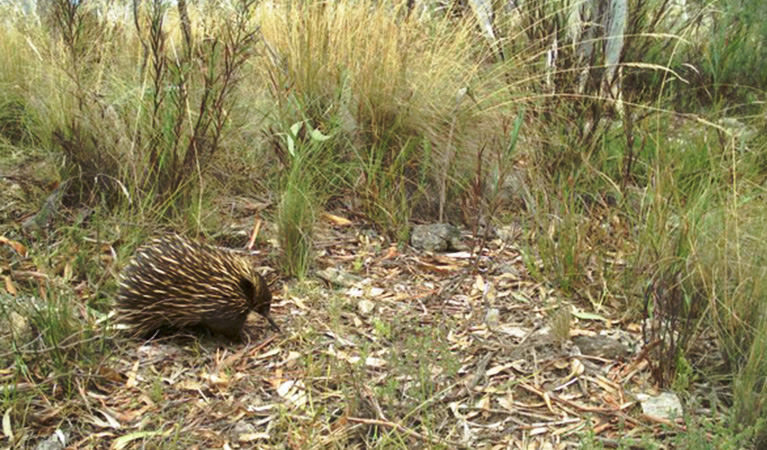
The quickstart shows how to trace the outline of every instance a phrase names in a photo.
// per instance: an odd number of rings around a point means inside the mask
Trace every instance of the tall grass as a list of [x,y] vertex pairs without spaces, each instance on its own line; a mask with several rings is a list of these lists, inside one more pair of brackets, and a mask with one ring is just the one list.
[[202,177],[220,150],[235,97],[234,92],[243,75],[243,65],[252,56],[256,42],[256,29],[248,20],[254,3],[245,0],[220,10],[213,17],[203,17],[196,11],[189,11],[180,2],[174,10],[160,0],[142,4],[134,10],[134,17],[111,15],[122,9],[97,2],[74,2],[51,0],[41,3],[42,16],[38,26],[31,20],[22,26],[23,33],[7,33],[14,48],[32,49],[33,55],[21,64],[5,66],[4,75],[33,80],[25,84],[25,107],[36,120],[32,132],[45,146],[59,150],[63,158],[61,178],[71,181],[67,201],[93,204],[104,202],[111,207],[125,205],[143,214],[156,215],[182,211],[204,188]]
[[331,172],[335,169],[332,143],[327,142],[332,138],[302,122],[296,122],[284,134],[287,151],[285,155],[286,161],[285,173],[280,182],[280,202],[277,208],[278,238],[283,256],[283,268],[287,274],[303,279],[307,275],[312,263],[314,226],[319,207],[327,196],[326,191],[333,186],[329,178]]
[[[468,102],[456,103],[457,96],[475,83],[481,66],[477,59],[482,51],[470,21],[451,20],[445,17],[423,20],[408,14],[406,7],[382,3],[363,8],[343,3],[306,3],[285,1],[273,3],[259,11],[259,19],[268,51],[266,69],[276,107],[295,121],[307,119],[318,129],[337,129],[344,145],[339,147],[339,159],[349,163],[349,177],[341,192],[356,194],[367,215],[387,229],[403,229],[412,209],[405,206],[416,202],[429,210],[438,199],[422,195],[424,184],[455,178],[466,148],[481,145],[480,134],[487,122]],[[295,102],[302,104],[301,116],[296,116]]]
[[[761,254],[757,243],[762,237],[753,225],[762,214],[742,206],[762,197],[763,165],[757,169],[767,147],[761,139],[730,138],[724,129],[713,124],[717,119],[690,121],[673,113],[666,91],[690,93],[668,71],[658,71],[662,76],[627,66],[623,98],[611,98],[601,83],[605,67],[599,64],[608,39],[580,29],[582,40],[572,40],[572,10],[566,2],[526,2],[518,21],[502,22],[509,37],[525,33],[528,39],[510,40],[516,49],[531,47],[528,62],[541,66],[528,78],[510,80],[508,86],[530,105],[530,123],[539,127],[538,132],[527,126],[525,138],[535,141],[535,150],[526,156],[535,162],[526,200],[530,244],[527,261],[531,272],[572,295],[589,301],[596,307],[611,307],[632,315],[646,308],[649,341],[659,340],[661,349],[653,355],[661,384],[672,385],[698,335],[712,328],[718,331],[718,344],[729,357],[739,388],[735,411],[744,424],[754,425],[763,411],[763,383],[757,381],[766,368],[760,347],[763,337],[761,280],[764,263],[751,254]],[[690,57],[697,44],[731,57],[705,69],[731,80],[737,79],[729,64],[742,56],[743,37],[759,28],[723,22],[711,27],[710,12],[689,9],[687,15],[667,10],[667,2],[645,2],[630,15],[623,62],[647,61],[669,66]],[[747,1],[725,7],[723,17],[737,10],[744,19],[756,14],[760,7],[745,8]],[[719,46],[723,41],[702,39],[709,31],[735,38],[729,53]],[[671,29],[696,38],[695,45],[685,47],[685,40],[660,34]],[[723,84],[714,83],[712,96],[721,102]],[[692,28],[692,18],[703,19],[704,27]],[[587,49],[593,58],[585,65],[581,57]],[[708,117],[719,117],[724,110],[711,109]],[[741,93],[751,90],[737,85],[729,87]],[[524,89],[545,94],[520,95]],[[545,58],[558,50],[555,63]],[[594,16],[590,26],[605,19]],[[759,37],[748,40],[758,46]],[[755,109],[751,103],[740,110]],[[692,77],[693,86],[702,80]]]
[[762,206],[763,196],[754,195],[749,198],[739,196],[735,204],[730,203],[707,213],[704,218],[696,247],[699,258],[695,271],[700,287],[710,300],[709,305],[713,324],[733,372],[735,417],[738,422],[744,424],[759,424],[758,432],[762,440],[767,439],[767,425],[763,420],[767,412],[767,357],[765,353],[765,341],[767,334],[767,315],[765,311],[767,264],[765,257],[767,233],[762,216],[766,212]]

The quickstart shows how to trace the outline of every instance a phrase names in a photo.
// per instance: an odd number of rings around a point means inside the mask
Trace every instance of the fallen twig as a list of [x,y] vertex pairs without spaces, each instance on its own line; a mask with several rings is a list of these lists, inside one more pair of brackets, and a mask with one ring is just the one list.
[[349,422],[362,424],[383,426],[394,429],[410,436],[435,445],[446,445],[452,448],[456,448],[469,449],[473,447],[464,444],[435,437],[424,436],[424,435],[397,423],[383,420],[351,417],[347,419]]

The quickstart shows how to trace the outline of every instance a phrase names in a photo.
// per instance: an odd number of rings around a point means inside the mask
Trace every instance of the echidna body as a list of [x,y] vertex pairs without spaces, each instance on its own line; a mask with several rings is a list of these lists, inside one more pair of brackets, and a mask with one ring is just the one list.
[[216,248],[175,235],[156,239],[139,249],[122,274],[117,295],[117,306],[121,317],[138,335],[148,335],[154,331],[163,328],[177,329],[200,326],[234,339],[239,336],[250,310],[254,310],[266,318],[273,327],[278,328],[269,315],[272,296],[265,281],[253,268],[246,259],[232,252]]

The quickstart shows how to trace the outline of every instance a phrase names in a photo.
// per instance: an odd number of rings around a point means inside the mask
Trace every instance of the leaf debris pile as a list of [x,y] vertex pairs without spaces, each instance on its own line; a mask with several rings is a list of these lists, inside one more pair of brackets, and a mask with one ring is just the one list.
[[[432,254],[384,246],[384,240],[344,227],[322,229],[316,279],[302,283],[287,281],[276,292],[272,313],[284,331],[273,335],[256,315],[250,315],[245,343],[231,343],[208,337],[184,335],[139,342],[110,337],[110,354],[94,365],[76,364],[70,376],[22,371],[14,366],[1,372],[5,391],[36,392],[24,412],[9,407],[3,422],[4,434],[17,442],[59,439],[71,448],[138,448],[149,443],[172,443],[187,448],[396,448],[579,448],[585,433],[609,447],[626,438],[662,433],[681,426],[669,419],[643,414],[636,393],[654,393],[647,364],[639,350],[642,330],[637,324],[615,322],[571,304],[547,286],[530,280],[520,248],[501,239],[490,240],[477,254],[467,252]],[[5,276],[6,283],[15,284],[10,274]],[[78,352],[65,357],[81,358]]]

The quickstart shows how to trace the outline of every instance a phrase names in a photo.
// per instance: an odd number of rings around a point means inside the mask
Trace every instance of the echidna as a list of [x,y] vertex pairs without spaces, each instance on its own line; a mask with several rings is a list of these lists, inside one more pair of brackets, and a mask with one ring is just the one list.
[[139,249],[122,274],[117,295],[117,308],[123,322],[127,323],[139,335],[147,335],[159,329],[168,328],[177,329],[200,326],[233,339],[239,337],[243,326],[250,311],[254,310],[267,319],[274,328],[280,329],[269,316],[272,296],[265,281],[253,268],[246,259],[232,252],[216,248],[175,235],[158,238]]

